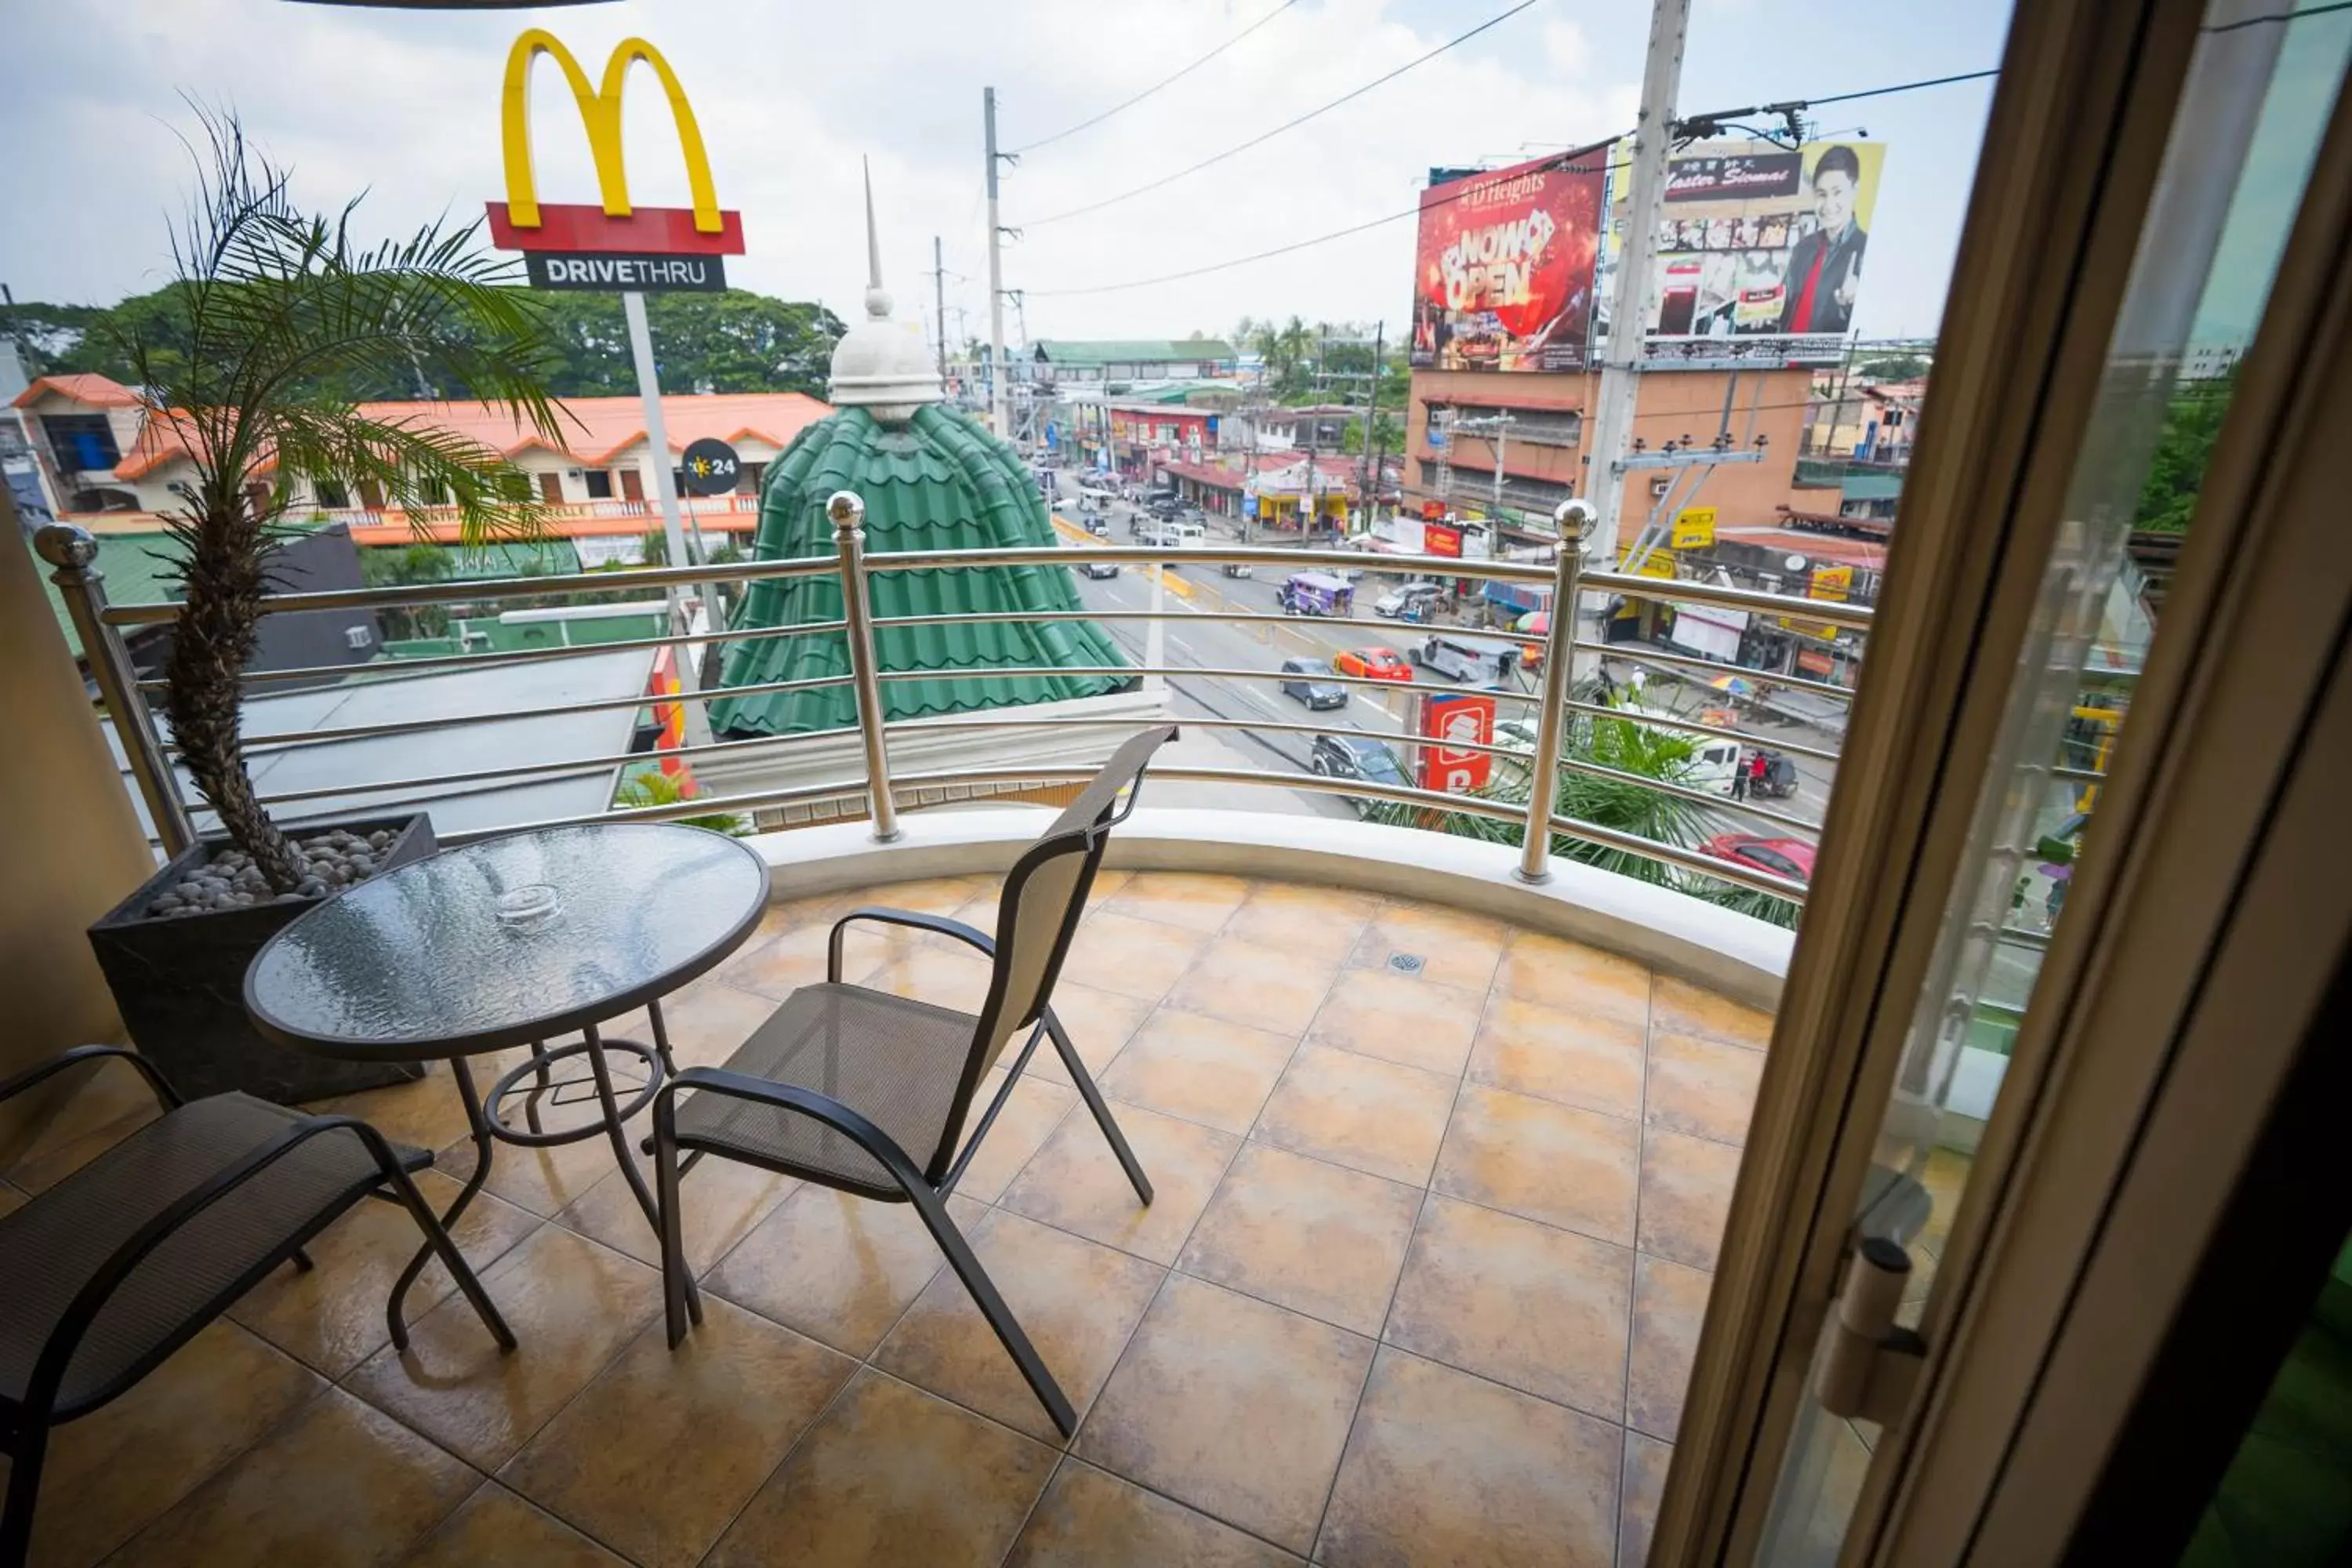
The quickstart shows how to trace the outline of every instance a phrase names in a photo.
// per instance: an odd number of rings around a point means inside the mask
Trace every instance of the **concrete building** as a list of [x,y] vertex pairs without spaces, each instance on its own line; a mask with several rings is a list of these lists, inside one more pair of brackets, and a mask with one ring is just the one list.
[[1805,455],[1850,458],[1861,462],[1899,465],[1906,463],[1917,436],[1918,416],[1927,390],[1926,379],[1885,383],[1848,382],[1833,374],[1816,383],[1806,428]]
[[1237,371],[1237,354],[1232,345],[1220,340],[1039,340],[1031,346],[1034,376],[1041,384],[1055,385],[1066,382],[1115,384],[1159,380],[1186,380],[1232,377]]
[[[1517,531],[1524,518],[1549,527],[1549,514],[1560,500],[1588,493],[1585,441],[1600,388],[1598,374],[1531,374],[1415,370],[1408,396],[1403,491],[1408,507],[1419,501],[1484,517],[1494,507],[1498,452],[1506,535]],[[1724,524],[1769,524],[1781,506],[1810,508],[1817,499],[1796,486],[1795,461],[1801,447],[1812,379],[1809,369],[1654,371],[1642,378],[1633,437],[1652,452],[1685,440],[1704,447],[1723,430],[1736,453],[1761,452],[1762,461],[1722,464],[1709,470],[1695,503],[1716,507]],[[1635,473],[1626,492],[1627,537],[1655,502],[1669,498],[1670,471]],[[1693,481],[1685,478],[1673,494],[1690,495]]]

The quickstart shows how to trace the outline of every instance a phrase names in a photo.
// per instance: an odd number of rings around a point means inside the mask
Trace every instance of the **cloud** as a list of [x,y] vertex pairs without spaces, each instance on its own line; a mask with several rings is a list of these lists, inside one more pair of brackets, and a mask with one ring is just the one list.
[[[391,234],[445,213],[469,219],[503,193],[497,106],[508,43],[524,25],[548,26],[595,73],[614,42],[635,34],[653,39],[682,78],[709,144],[722,203],[743,212],[751,253],[728,266],[744,285],[856,313],[865,280],[858,159],[870,155],[888,280],[904,313],[930,310],[932,237],[941,238],[950,325],[986,335],[981,89],[997,87],[1003,143],[1019,148],[1108,108],[1268,15],[1280,0],[896,1],[815,6],[776,0],[661,0],[518,13],[385,10],[253,0],[172,0],[100,11],[3,0],[13,49],[0,130],[16,150],[0,268],[20,298],[105,301],[159,282],[192,166],[179,140],[194,123],[180,94],[236,106],[253,137],[296,171],[298,194],[322,207],[368,191],[363,225]],[[1644,34],[1637,10],[1596,0],[1549,0],[1360,99],[1166,188],[1059,223],[1043,220],[1157,179],[1349,92],[1505,8],[1509,0],[1300,0],[1194,74],[1101,125],[1027,153],[1003,174],[1006,287],[1027,291],[1007,325],[1044,337],[1226,331],[1243,313],[1403,322],[1408,309],[1413,225],[1405,220],[1282,258],[1151,289],[1094,296],[1056,292],[1204,267],[1412,208],[1431,165],[1506,160],[1624,130],[1633,120]],[[635,200],[683,205],[684,175],[656,82],[641,69],[630,85],[625,137]],[[568,97],[542,61],[533,121],[542,197],[584,199],[593,180]],[[1721,38],[1719,52],[1767,47],[1786,30],[1760,25],[1753,39]],[[1910,292],[1939,301],[1941,275]]]

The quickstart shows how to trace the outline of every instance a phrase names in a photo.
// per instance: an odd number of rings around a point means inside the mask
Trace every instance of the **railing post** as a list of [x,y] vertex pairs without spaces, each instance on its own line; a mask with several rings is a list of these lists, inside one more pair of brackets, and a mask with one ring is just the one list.
[[845,490],[835,492],[827,502],[827,514],[835,527],[843,595],[846,641],[869,786],[870,813],[876,842],[890,843],[901,837],[889,774],[884,730],[885,713],[878,680],[864,555],[864,502],[856,493]]
[[97,546],[90,533],[77,525],[55,523],[41,527],[36,537],[36,551],[55,569],[50,579],[58,586],[79,638],[87,660],[166,857],[175,857],[196,842],[193,824],[148,707],[138,690],[135,668],[119,632],[103,618],[108,604],[102,572],[96,567]]
[[1568,500],[1554,510],[1559,540],[1545,653],[1543,692],[1538,717],[1538,731],[1530,769],[1530,794],[1519,866],[1513,875],[1522,882],[1537,885],[1549,880],[1550,817],[1556,796],[1568,698],[1572,683],[1582,540],[1594,513],[1584,500]]

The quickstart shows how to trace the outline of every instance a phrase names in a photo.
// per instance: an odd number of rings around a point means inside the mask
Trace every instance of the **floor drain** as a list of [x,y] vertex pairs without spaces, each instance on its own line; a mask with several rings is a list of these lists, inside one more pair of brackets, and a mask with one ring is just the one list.
[[1389,967],[1399,973],[1408,974],[1418,973],[1423,968],[1424,960],[1419,955],[1399,952],[1392,953],[1388,962]]

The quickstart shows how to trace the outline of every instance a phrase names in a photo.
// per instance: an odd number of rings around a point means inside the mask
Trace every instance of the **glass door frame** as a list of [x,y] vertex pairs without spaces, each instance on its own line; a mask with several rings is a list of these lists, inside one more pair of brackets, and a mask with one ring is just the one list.
[[[2135,1502],[2113,1459],[2157,1406],[2205,1426],[2160,1436],[2168,1464],[2186,1454],[2235,1435],[2221,1407],[2181,1405],[2178,1332],[2243,1334],[2249,1321],[2182,1317],[2230,1258],[2230,1213],[2276,1156],[2277,1135],[2323,1079],[2345,1081],[2343,1040],[2326,1031],[2352,940],[2352,892],[2332,845],[2352,755],[2352,545],[2341,525],[2342,456],[2352,442],[2352,309],[2341,282],[2352,267],[2352,92],[2339,92],[2213,458],[2100,811],[2102,838],[2079,887],[2097,918],[2062,925],[2050,963],[2066,988],[2018,1040],[2042,1062],[2042,1092],[1998,1115],[2003,1179],[1969,1191],[1959,1221],[1975,1231],[1976,1260],[1928,1324],[1939,1363],[1923,1384],[1899,1452],[1864,1496],[1882,1519],[1874,1542],[1849,1562],[2171,1561],[2207,1486]],[[2273,1287],[2307,1302],[2342,1237],[2343,1203],[2308,1205],[2264,1255]],[[2290,1230],[2311,1274],[2299,1287],[2284,1271]],[[2130,1470],[2143,1487],[2152,1473],[2146,1449]],[[2238,1360],[2236,1342],[2203,1359]]]
[[[1652,1552],[1655,1563],[1747,1563],[1755,1554],[1818,1338],[1846,1265],[1851,1225],[1946,910],[1963,874],[1966,842],[2089,421],[2206,7],[2197,0],[2051,0],[2014,17],[1961,247],[1937,368],[1846,750],[1843,783],[1830,803],[1821,867],[1780,1006]],[[1943,1321],[1969,1294],[1963,1287],[2053,1061],[2048,1016],[2021,1033],[1930,1300],[1928,1366],[1908,1418],[1887,1432],[1849,1537],[1849,1562],[1878,1535],[1890,1489],[1879,1474],[1901,1469],[1941,1368]],[[2070,893],[2069,917],[2045,963],[2042,984],[2070,990],[2087,970],[2122,865],[2093,863]],[[2112,762],[2099,832],[2141,847],[2130,832],[2134,748],[2127,739]],[[2144,680],[2134,702],[2137,731],[2167,735],[2181,684]],[[2166,619],[2186,618],[2178,584]]]

